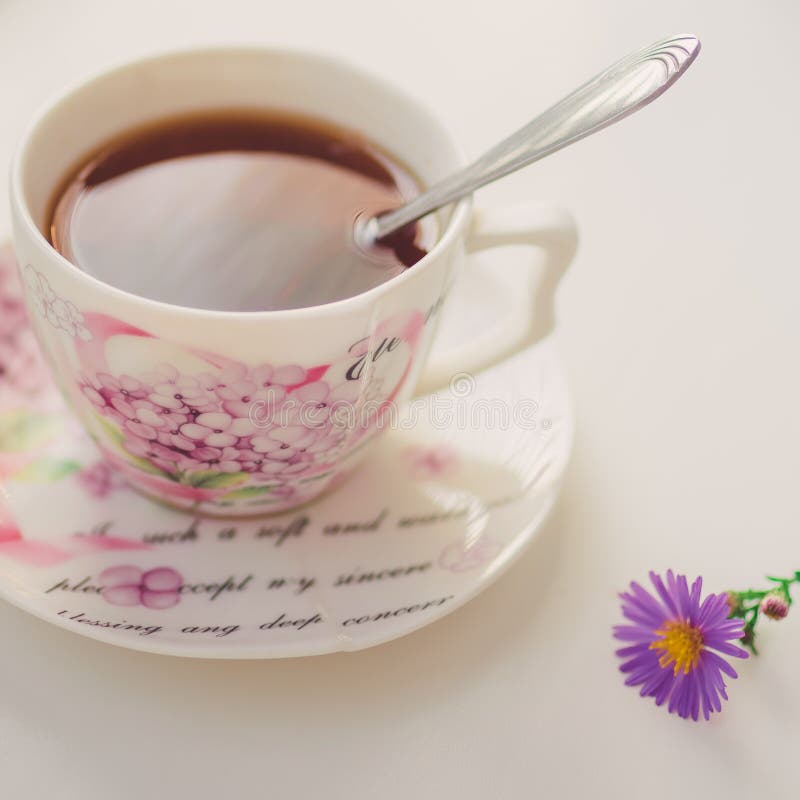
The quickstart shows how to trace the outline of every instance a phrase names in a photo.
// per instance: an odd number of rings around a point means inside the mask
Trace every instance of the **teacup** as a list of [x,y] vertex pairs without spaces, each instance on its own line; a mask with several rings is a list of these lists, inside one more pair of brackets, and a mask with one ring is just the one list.
[[[575,251],[576,233],[568,214],[526,206],[475,214],[468,199],[441,215],[439,241],[422,260],[399,276],[361,294],[320,306],[265,312],[218,312],[171,305],[136,296],[101,282],[71,264],[50,245],[42,230],[53,191],[70,168],[95,146],[145,122],[183,112],[242,107],[276,108],[317,116],[360,131],[398,157],[428,186],[465,164],[464,156],[437,119],[416,101],[376,78],[330,57],[265,48],[223,48],[173,53],[123,65],[80,84],[43,108],[25,134],[12,166],[11,204],[15,246],[33,326],[62,391],[106,458],[138,489],[166,503],[210,514],[241,515],[279,511],[304,503],[345,478],[385,426],[387,415],[414,395],[446,386],[452,375],[480,370],[526,347],[551,330],[553,290]],[[523,313],[511,314],[501,324],[450,352],[428,359],[443,304],[470,251],[517,243],[531,245],[544,251],[535,287],[519,278],[530,299]]]

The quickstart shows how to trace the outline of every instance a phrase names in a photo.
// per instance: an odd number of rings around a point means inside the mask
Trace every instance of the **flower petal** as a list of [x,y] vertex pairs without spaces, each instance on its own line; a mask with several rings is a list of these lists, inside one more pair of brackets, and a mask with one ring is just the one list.
[[144,439],[151,440],[156,439],[157,435],[156,429],[148,425],[132,420],[128,420],[125,425],[125,426],[130,432],[139,437]]
[[223,452],[220,449],[212,447],[199,447],[192,451],[192,457],[196,460],[205,462],[218,461]]
[[713,638],[705,639],[705,645],[709,648],[731,656],[742,658],[748,658],[749,656],[748,652],[742,648],[725,641],[719,641]]
[[649,576],[660,598],[670,613],[671,616],[678,617],[679,613],[678,609],[673,597],[668,592],[660,576],[651,571]]
[[307,384],[300,387],[293,392],[293,396],[302,403],[318,403],[323,401],[328,397],[329,389],[327,383],[320,381]]
[[220,448],[234,445],[238,440],[237,436],[227,433],[218,433],[214,432],[205,437],[204,441],[207,445]]
[[257,453],[268,453],[277,450],[281,447],[281,443],[270,436],[263,435],[261,436],[255,436],[252,438],[250,443],[253,450]]
[[119,396],[114,396],[110,402],[113,407],[127,418],[132,419],[136,417],[136,412],[132,405],[125,399]]
[[155,428],[166,427],[166,422],[163,418],[163,415],[158,414],[147,408],[136,408],[136,418],[142,423]]
[[214,412],[212,413],[203,413],[198,416],[196,422],[213,430],[217,430],[222,431],[226,430],[233,420],[229,415],[223,412]]
[[292,386],[300,383],[306,379],[306,370],[298,365],[285,365],[274,370],[271,379],[272,383],[284,386]]
[[227,431],[239,437],[243,437],[251,435],[258,430],[254,424],[247,418],[238,418],[233,420]]
[[155,392],[148,396],[148,399],[155,404],[165,408],[175,410],[180,409],[184,406],[183,401],[172,396]]
[[202,441],[210,432],[207,427],[193,423],[186,423],[179,428],[182,435],[190,439],[198,441]]

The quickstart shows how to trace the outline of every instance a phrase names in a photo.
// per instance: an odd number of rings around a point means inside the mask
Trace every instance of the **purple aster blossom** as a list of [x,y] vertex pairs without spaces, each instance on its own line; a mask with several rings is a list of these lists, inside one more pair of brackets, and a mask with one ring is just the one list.
[[627,674],[626,685],[641,687],[640,696],[654,698],[657,706],[668,702],[668,711],[697,721],[701,711],[706,721],[714,711],[721,712],[721,698],[727,700],[723,675],[736,679],[737,674],[722,655],[744,658],[748,657],[747,652],[734,644],[745,633],[743,620],[729,618],[730,609],[727,593],[711,594],[701,601],[702,579],[698,577],[689,589],[685,575],[676,576],[669,569],[665,581],[652,571],[649,576],[656,591],[653,595],[635,582],[630,583],[630,590],[620,594],[623,615],[631,624],[614,626],[614,637],[628,644],[615,652],[623,661],[619,670]]

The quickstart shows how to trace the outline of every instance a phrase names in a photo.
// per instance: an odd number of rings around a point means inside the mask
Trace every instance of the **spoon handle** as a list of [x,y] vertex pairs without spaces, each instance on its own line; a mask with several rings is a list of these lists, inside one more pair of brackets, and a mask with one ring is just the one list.
[[658,97],[682,75],[695,59],[700,49],[700,41],[692,35],[678,35],[655,43],[624,58],[578,88],[468,166],[438,183],[402,207],[378,216],[369,223],[371,236],[380,238],[417,219],[472,192],[478,188],[563,148],[629,115]]

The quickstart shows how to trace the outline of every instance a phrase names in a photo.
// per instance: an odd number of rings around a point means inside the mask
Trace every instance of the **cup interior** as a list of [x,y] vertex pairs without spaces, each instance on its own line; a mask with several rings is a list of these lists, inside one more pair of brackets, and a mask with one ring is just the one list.
[[[425,186],[437,181],[463,164],[461,153],[442,126],[423,106],[397,89],[337,59],[291,51],[250,48],[226,48],[171,53],[118,67],[76,87],[51,104],[34,120],[16,160],[14,182],[24,210],[43,237],[53,194],[69,171],[97,146],[137,126],[169,116],[211,109],[259,108],[276,109],[323,118],[340,126],[360,131],[409,167]],[[440,218],[440,229],[443,233],[448,220]]]

